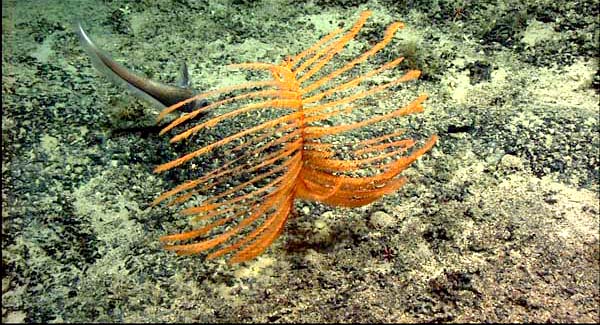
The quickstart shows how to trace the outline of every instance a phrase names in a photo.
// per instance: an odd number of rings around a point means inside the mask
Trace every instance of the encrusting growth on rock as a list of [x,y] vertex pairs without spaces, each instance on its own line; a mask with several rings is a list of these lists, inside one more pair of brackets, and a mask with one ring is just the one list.
[[[404,82],[418,78],[421,71],[411,70],[392,80],[375,86],[364,85],[369,78],[393,69],[403,61],[402,56],[375,69],[358,75],[355,68],[373,56],[391,41],[395,33],[404,24],[397,22],[389,25],[382,40],[349,62],[335,65],[333,60],[360,31],[371,13],[366,10],[345,34],[339,28],[296,56],[286,58],[281,64],[259,63],[232,64],[231,68],[268,72],[270,79],[262,81],[254,81],[206,92],[167,108],[159,115],[159,121],[168,114],[199,98],[212,99],[209,105],[184,114],[162,129],[161,134],[171,131],[179,132],[169,140],[173,143],[187,139],[191,148],[196,143],[189,137],[200,132],[208,132],[216,127],[227,134],[218,140],[192,149],[185,155],[155,168],[156,173],[178,167],[212,151],[227,159],[202,167],[208,170],[201,177],[184,183],[160,195],[153,203],[188,204],[182,213],[193,216],[193,221],[205,223],[200,227],[181,233],[162,237],[166,249],[182,254],[192,254],[208,251],[208,259],[231,253],[230,264],[245,261],[258,256],[280,235],[296,199],[312,200],[334,206],[355,207],[365,205],[400,188],[407,179],[398,175],[436,143],[437,136],[433,135],[421,146],[406,154],[416,143],[411,139],[398,139],[402,130],[352,143],[340,142],[348,132],[401,116],[423,111],[422,103],[428,97],[421,95],[408,104],[390,112],[356,122],[334,124],[342,116],[350,116],[361,108],[352,105],[363,98],[386,91]],[[196,142],[206,138],[199,136]]]

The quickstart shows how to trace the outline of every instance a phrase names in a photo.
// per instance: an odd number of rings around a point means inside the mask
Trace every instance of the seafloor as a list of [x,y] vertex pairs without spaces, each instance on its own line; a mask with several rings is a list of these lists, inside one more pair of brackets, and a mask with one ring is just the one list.
[[[572,322],[599,322],[599,110],[598,35],[599,1],[512,0],[494,1],[240,1],[147,0],[143,1],[2,1],[2,322]],[[362,208],[346,209],[299,201],[283,235],[258,259],[229,267],[223,259],[206,261],[200,256],[179,257],[161,248],[158,237],[184,227],[188,220],[166,206],[148,207],[153,198],[176,183],[168,174],[152,174],[153,167],[174,157],[178,151],[157,134],[151,110],[96,74],[73,32],[73,23],[80,20],[101,47],[136,72],[167,83],[175,83],[180,62],[187,61],[195,89],[209,89],[241,81],[239,74],[229,75],[223,64],[241,62],[279,62],[287,55],[297,53],[337,27],[349,27],[365,8],[375,12],[357,39],[358,50],[379,39],[388,24],[399,19],[407,24],[387,49],[389,57],[407,56],[404,68],[422,69],[422,78],[397,92],[406,98],[421,92],[429,94],[425,112],[410,119],[408,127],[423,138],[435,132],[441,137],[435,148],[404,173],[410,182],[393,194]]]

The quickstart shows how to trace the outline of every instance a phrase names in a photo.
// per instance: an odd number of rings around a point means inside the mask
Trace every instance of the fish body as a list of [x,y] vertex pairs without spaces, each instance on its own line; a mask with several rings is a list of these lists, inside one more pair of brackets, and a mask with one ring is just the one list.
[[[114,84],[125,88],[134,96],[141,100],[150,104],[160,110],[192,97],[197,93],[190,87],[189,74],[185,63],[182,64],[181,73],[181,79],[178,86],[173,86],[154,81],[136,74],[114,60],[109,54],[98,47],[83,29],[80,23],[77,23],[75,30],[84,49],[90,58],[94,67]],[[199,99],[188,104],[186,108],[191,110],[208,105],[208,101],[204,99]]]

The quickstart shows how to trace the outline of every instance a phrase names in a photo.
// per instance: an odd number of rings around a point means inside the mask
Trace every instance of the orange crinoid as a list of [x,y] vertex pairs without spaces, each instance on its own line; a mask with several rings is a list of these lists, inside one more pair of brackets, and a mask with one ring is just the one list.
[[[229,263],[235,263],[251,259],[262,253],[280,234],[297,198],[322,202],[332,206],[355,207],[365,205],[396,190],[407,181],[399,174],[434,145],[438,136],[433,135],[420,147],[405,155],[416,143],[411,139],[397,139],[403,131],[397,131],[363,140],[352,138],[353,131],[397,117],[422,111],[426,95],[421,95],[405,106],[381,115],[356,121],[332,124],[345,116],[356,118],[361,109],[350,104],[390,89],[402,83],[419,77],[421,71],[411,70],[391,81],[372,86],[365,85],[370,77],[393,70],[402,60],[402,56],[366,73],[357,74],[361,64],[375,55],[391,41],[395,33],[404,24],[397,22],[388,27],[382,40],[349,62],[335,65],[333,60],[360,31],[371,13],[366,10],[348,32],[335,30],[301,53],[278,64],[262,63],[232,64],[232,68],[262,71],[270,76],[268,80],[248,82],[203,93],[166,109],[160,114],[159,119],[197,98],[213,99],[209,105],[184,114],[162,129],[161,134],[172,130],[179,133],[169,140],[173,143],[187,139],[189,146],[199,146],[186,154],[155,169],[156,173],[172,169],[213,151],[222,161],[217,158],[202,160],[202,176],[182,184],[158,197],[152,205],[167,200],[172,204],[187,204],[183,212],[204,225],[186,232],[162,237],[161,241],[170,243],[164,247],[180,254],[194,254],[209,250],[208,259],[234,252]],[[219,130],[220,140],[213,141],[209,132]],[[206,133],[191,140],[192,134]]]

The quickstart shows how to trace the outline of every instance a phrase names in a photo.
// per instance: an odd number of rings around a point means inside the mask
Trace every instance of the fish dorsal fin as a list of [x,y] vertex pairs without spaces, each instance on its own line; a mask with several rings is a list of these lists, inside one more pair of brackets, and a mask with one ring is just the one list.
[[178,85],[181,87],[185,88],[189,88],[191,87],[188,69],[187,65],[185,61],[183,61],[181,65]]

